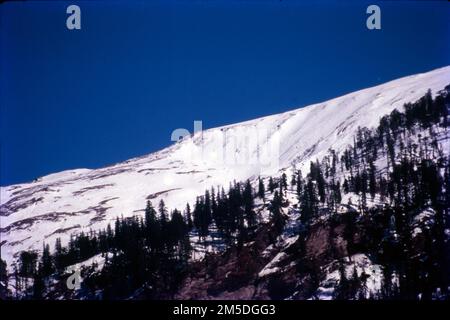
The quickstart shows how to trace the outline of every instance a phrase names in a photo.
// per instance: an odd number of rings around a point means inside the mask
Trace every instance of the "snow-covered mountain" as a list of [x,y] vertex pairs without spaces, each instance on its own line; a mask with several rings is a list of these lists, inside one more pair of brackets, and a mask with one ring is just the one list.
[[195,133],[160,151],[100,169],[83,169],[69,170],[45,176],[32,182],[0,188],[1,254],[9,266],[20,251],[28,249],[41,249],[44,241],[53,247],[56,238],[60,237],[63,243],[68,241],[71,234],[103,228],[118,216],[131,216],[142,212],[148,199],[156,204],[162,198],[169,208],[183,209],[187,202],[193,203],[196,197],[211,187],[222,186],[226,188],[231,181],[253,179],[259,176],[274,175],[283,170],[289,170],[294,166],[300,169],[309,165],[310,160],[321,159],[331,147],[338,152],[351,144],[358,127],[375,127],[382,116],[396,108],[401,109],[404,103],[416,101],[430,89],[434,95],[450,83],[450,65],[427,73],[414,75],[348,94],[341,97],[288,112]]

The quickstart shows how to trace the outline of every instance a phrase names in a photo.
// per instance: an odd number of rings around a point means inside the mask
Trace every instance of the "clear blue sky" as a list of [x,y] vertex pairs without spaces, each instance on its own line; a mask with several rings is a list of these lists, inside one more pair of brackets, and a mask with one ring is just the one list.
[[[89,1],[7,2],[0,5],[0,185],[29,181],[45,174],[73,168],[96,168],[155,151],[170,144],[170,133],[176,128],[183,127],[192,130],[193,120],[203,120],[204,127],[209,128],[280,112],[318,102],[406,75],[422,72],[450,64],[450,7],[447,1],[435,2],[425,1],[399,2],[323,1],[318,4],[304,4],[293,1]],[[365,25],[367,4],[378,3],[382,10],[382,31],[368,31]],[[67,4],[79,4],[82,11],[82,30],[69,32],[65,26]]]

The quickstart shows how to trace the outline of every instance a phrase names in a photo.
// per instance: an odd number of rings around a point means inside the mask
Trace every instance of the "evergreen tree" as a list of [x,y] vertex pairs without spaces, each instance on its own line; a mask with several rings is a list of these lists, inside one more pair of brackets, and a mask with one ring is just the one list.
[[258,179],[258,197],[264,201],[265,203],[265,188],[263,180],[262,180],[260,176]]
[[316,190],[315,186],[311,178],[309,177],[302,194],[301,199],[300,206],[301,220],[304,225],[308,225],[315,216],[316,218],[318,211],[318,202]]
[[287,190],[288,183],[287,182],[287,177],[285,173],[283,171],[283,173],[280,180],[280,194],[286,194]]
[[166,222],[167,221],[165,205],[162,199],[159,205],[160,216],[158,220],[157,213],[152,204],[151,201],[147,201],[145,212],[145,222],[144,220],[146,238],[146,242],[150,249],[153,253],[157,251],[161,248],[161,239],[163,230],[162,229]]
[[282,198],[278,192],[279,191],[275,191],[274,196],[270,204],[269,208],[271,215],[271,219],[275,227],[278,232],[281,232],[284,226],[285,220],[283,216],[282,209]]
[[33,274],[33,299],[38,300],[43,299],[44,293],[46,288],[44,278],[44,276],[41,270],[39,270]]
[[0,300],[5,300],[7,297],[9,293],[8,292],[8,277],[7,266],[6,262],[2,259],[0,259]]
[[28,278],[28,277],[32,277],[35,273],[36,271],[38,254],[34,251],[23,251],[20,253],[19,260],[19,272],[20,276]]
[[48,244],[44,244],[43,247],[43,252],[41,260],[41,266],[42,270],[41,270],[43,278],[44,277],[46,277],[50,275],[54,272],[54,268],[52,258],[50,252],[50,247]]
[[303,190],[303,186],[304,184],[301,170],[298,170],[297,174],[296,175],[296,189],[297,197],[300,201]]
[[189,203],[186,204],[185,214],[187,226],[188,227],[188,231],[191,231],[193,227],[193,224],[191,210]]
[[256,220],[256,215],[254,211],[254,205],[253,190],[251,184],[249,180],[247,180],[244,190],[243,195],[244,213],[248,228],[251,229],[255,227],[257,221]]
[[270,177],[269,180],[269,185],[268,183],[269,190],[272,194],[273,193],[276,187],[277,186],[272,177]]

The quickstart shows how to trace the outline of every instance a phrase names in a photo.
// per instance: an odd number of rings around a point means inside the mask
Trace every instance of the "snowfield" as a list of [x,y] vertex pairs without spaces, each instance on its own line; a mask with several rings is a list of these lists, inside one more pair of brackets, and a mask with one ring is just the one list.
[[[151,200],[155,206],[162,198],[170,209],[184,209],[187,202],[192,205],[196,197],[208,188],[222,186],[227,189],[230,182],[275,175],[295,165],[297,169],[307,169],[311,160],[320,159],[332,148],[339,152],[353,142],[353,137],[358,127],[375,127],[382,116],[396,108],[401,109],[404,103],[416,101],[430,89],[434,95],[450,83],[450,65],[430,72],[406,77],[377,86],[348,94],[341,97],[295,110],[240,123],[207,130],[185,138],[163,150],[107,167],[93,170],[87,169],[69,170],[39,178],[34,181],[0,188],[0,237],[2,259],[6,260],[9,268],[22,250],[32,249],[41,250],[43,242],[48,243],[53,249],[56,238],[60,237],[63,244],[67,243],[71,234],[104,228],[118,216],[130,216],[142,213],[147,200]],[[272,272],[268,265],[264,272]],[[366,257],[360,257],[366,265]]]

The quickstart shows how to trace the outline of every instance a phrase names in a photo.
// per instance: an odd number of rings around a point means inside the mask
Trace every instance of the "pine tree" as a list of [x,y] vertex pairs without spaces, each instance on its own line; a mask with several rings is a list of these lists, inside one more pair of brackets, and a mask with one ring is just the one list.
[[211,204],[210,221],[212,222],[214,214],[217,209],[217,201],[215,191],[213,187],[212,186],[210,194],[211,196]]
[[169,233],[168,237],[170,242],[171,242],[171,246],[175,246],[177,250],[177,259],[182,260],[186,254],[182,251],[186,249],[184,245],[184,240],[188,229],[180,212],[177,209],[173,210],[171,219],[169,224],[168,233]]
[[278,192],[279,191],[275,191],[274,196],[270,204],[269,208],[271,215],[271,219],[274,225],[277,232],[281,232],[284,226],[285,221],[284,220],[282,212],[282,198]]
[[297,197],[300,201],[303,190],[303,186],[304,184],[301,170],[298,170],[297,174],[296,175],[296,189]]
[[292,188],[293,190],[295,186],[296,186],[297,182],[297,175],[294,169],[293,175],[292,173],[290,184]]
[[0,259],[0,300],[6,300],[7,296],[9,295],[8,288],[8,277],[7,266],[6,262],[2,259]]
[[163,200],[161,199],[159,203],[159,219],[161,226],[163,232],[164,232],[167,225],[168,220],[167,213],[168,215],[167,209]]
[[[211,216],[210,203],[208,206],[206,202],[205,196],[201,196],[203,197],[198,197],[195,205],[194,212],[194,224],[198,232],[199,238],[205,239],[209,232],[209,226],[211,222]],[[209,196],[209,191],[204,194]]]
[[269,189],[269,190],[272,194],[273,193],[276,187],[276,183],[274,181],[272,177],[270,177],[269,180],[269,185],[268,183]]
[[369,190],[372,200],[375,198],[376,191],[376,168],[372,160],[369,164]]
[[56,240],[55,245],[54,261],[56,269],[59,271],[61,271],[64,267],[64,263],[63,250],[61,242],[61,238],[58,237]]
[[43,247],[43,252],[41,260],[42,272],[42,276],[45,277],[49,276],[50,275],[54,272],[54,269],[52,259],[50,252],[50,247],[48,244],[44,244]]
[[[148,244],[153,252],[159,249],[161,243],[160,242],[161,235],[162,229],[161,231],[161,226],[157,218],[157,214],[151,202],[152,201],[147,201],[145,212],[145,219],[144,223],[145,227],[145,235],[147,244]],[[160,203],[160,209],[159,207],[161,218],[166,222],[165,211],[165,207],[163,202],[161,207],[161,201]],[[161,210],[163,210],[163,214],[161,214]]]
[[22,290],[22,285],[18,268],[16,264],[14,262],[13,266],[14,274],[15,292],[15,297],[17,301],[19,299],[19,295]]
[[168,235],[169,237],[168,230],[168,214],[167,209],[163,200],[161,199],[159,203],[158,209],[159,213],[159,238],[157,241],[157,247],[162,249],[166,254],[168,249],[167,243]]
[[188,231],[191,231],[193,227],[193,224],[191,211],[189,203],[186,204],[185,214],[187,227],[188,227]]
[[287,177],[285,173],[283,171],[283,173],[280,180],[280,194],[282,194],[286,195],[288,183],[287,182]]
[[148,232],[152,231],[151,230],[152,225],[156,222],[156,212],[150,200],[148,200],[146,204],[145,213],[145,226]]
[[254,207],[253,190],[251,184],[249,180],[247,180],[244,190],[243,194],[244,210],[245,220],[246,218],[248,228],[250,229],[254,227],[256,224],[256,215],[254,211]]
[[305,187],[302,194],[301,199],[300,206],[301,220],[304,225],[308,225],[315,216],[316,218],[318,211],[318,201],[317,196],[316,189],[313,182],[311,178],[309,177]]
[[44,275],[40,269],[38,271],[33,274],[33,298],[34,300],[38,300],[43,299],[43,296],[46,288],[44,279]]
[[349,184],[347,179],[345,177],[343,184],[343,190],[345,194],[349,193],[350,189],[349,188]]
[[38,254],[34,251],[23,251],[20,253],[19,260],[19,272],[20,276],[25,277],[29,277],[33,276],[36,271]]
[[265,188],[263,180],[262,180],[260,176],[258,179],[258,197],[264,201],[265,203]]

